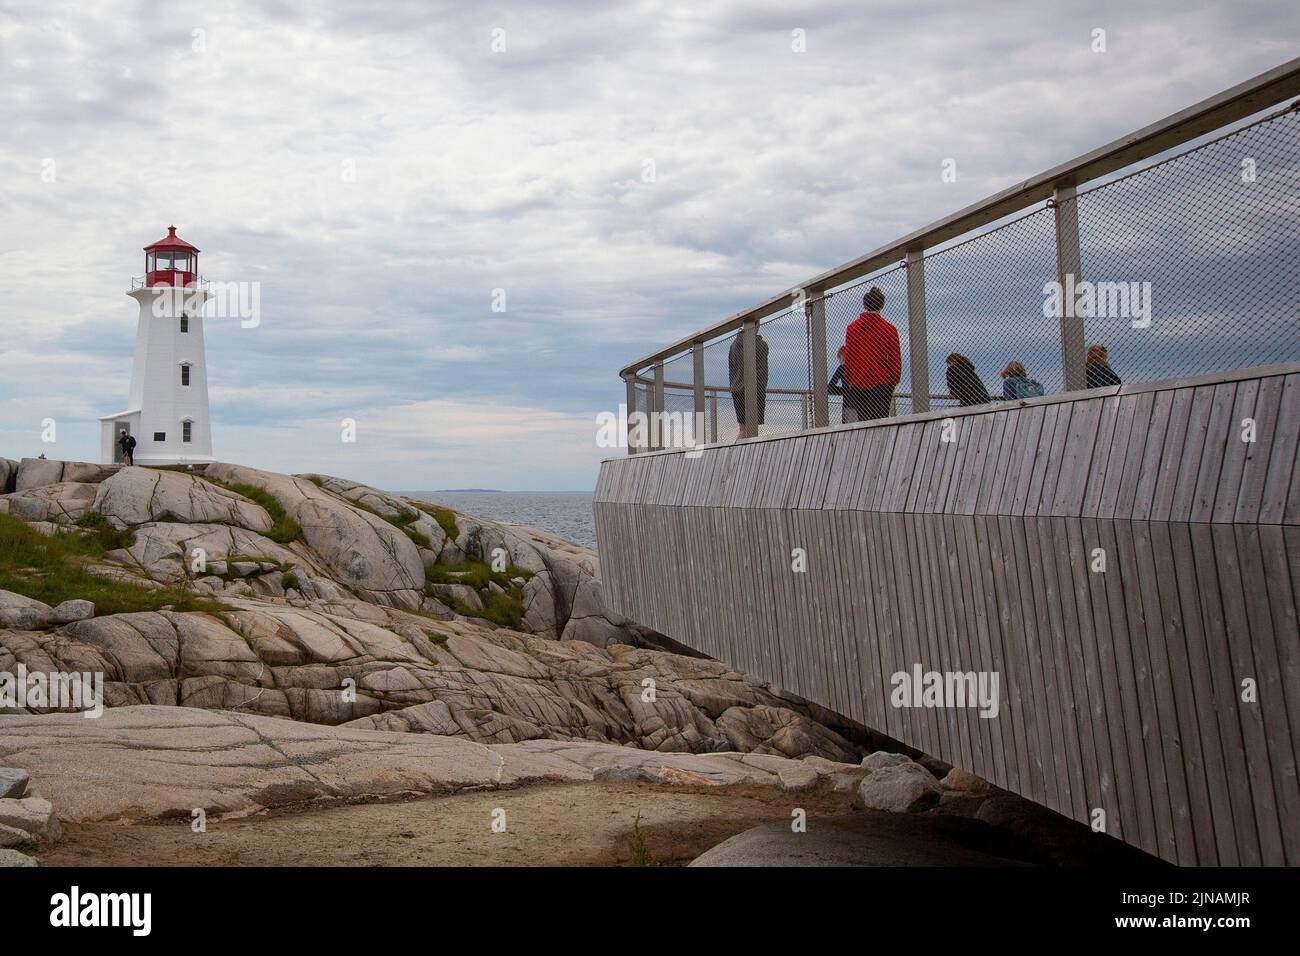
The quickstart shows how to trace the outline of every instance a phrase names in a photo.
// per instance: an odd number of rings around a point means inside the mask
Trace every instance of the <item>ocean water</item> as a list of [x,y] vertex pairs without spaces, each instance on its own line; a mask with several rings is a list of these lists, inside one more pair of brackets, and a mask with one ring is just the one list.
[[442,505],[467,514],[505,523],[524,525],[541,530],[586,547],[596,548],[591,492],[520,493],[502,492],[413,491],[402,495]]

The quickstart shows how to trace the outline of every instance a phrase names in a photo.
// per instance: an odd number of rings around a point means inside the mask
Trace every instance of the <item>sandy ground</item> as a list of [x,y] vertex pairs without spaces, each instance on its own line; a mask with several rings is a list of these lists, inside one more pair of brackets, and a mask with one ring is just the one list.
[[[600,782],[545,785],[371,804],[337,805],[230,820],[209,820],[206,833],[193,833],[187,822],[141,825],[65,824],[65,840],[37,857],[48,866],[244,866],[399,865],[432,866],[622,865],[628,860],[628,841],[638,812],[649,850],[661,865],[682,865],[733,835],[762,824],[791,822],[794,807],[806,810],[811,831],[819,819],[850,813],[850,794],[784,792],[772,787],[677,788],[643,783]],[[1014,854],[996,845],[982,845],[977,853],[949,827],[929,826],[917,817],[916,831],[907,835],[930,860],[951,845],[953,862],[995,864]],[[505,810],[506,832],[492,832],[493,812]],[[887,863],[907,863],[907,853],[895,846]]]

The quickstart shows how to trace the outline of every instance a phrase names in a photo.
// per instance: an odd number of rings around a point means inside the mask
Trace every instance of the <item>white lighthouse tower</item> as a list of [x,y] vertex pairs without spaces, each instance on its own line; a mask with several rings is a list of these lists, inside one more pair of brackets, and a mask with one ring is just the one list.
[[136,438],[134,460],[138,466],[213,462],[211,441],[202,311],[209,294],[198,269],[199,249],[177,236],[175,226],[169,226],[167,236],[145,248],[145,276],[133,280],[129,295],[138,302],[139,316],[127,411],[101,418],[101,460],[106,463],[123,460],[119,439],[123,430]]

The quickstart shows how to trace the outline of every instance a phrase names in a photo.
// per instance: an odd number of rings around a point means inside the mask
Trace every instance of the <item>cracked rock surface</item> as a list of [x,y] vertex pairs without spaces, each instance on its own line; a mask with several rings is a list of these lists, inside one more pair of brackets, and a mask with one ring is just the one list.
[[[863,750],[836,731],[833,714],[716,661],[667,652],[662,638],[604,609],[596,553],[534,530],[456,514],[454,537],[411,500],[340,478],[282,475],[224,463],[184,472],[30,460],[5,464],[9,493],[0,496],[0,510],[48,533],[77,533],[75,522],[91,510],[134,535],[133,544],[108,553],[94,570],[106,577],[156,587],[181,587],[225,605],[212,612],[162,610],[102,615],[80,606],[75,616],[0,590],[0,670],[103,672],[107,712],[99,719],[35,713],[6,721],[0,763],[29,769],[62,814],[131,814],[134,803],[115,793],[73,795],[89,773],[112,790],[130,778],[144,781],[135,799],[145,816],[168,811],[148,780],[207,794],[186,807],[220,797],[229,810],[290,802],[288,794],[347,796],[349,775],[362,776],[373,793],[428,789],[435,784],[482,785],[507,759],[509,775],[590,779],[598,755],[612,749],[638,774],[647,754],[674,755],[674,771],[710,779],[736,772],[738,752],[771,759],[812,757],[856,767]],[[520,574],[521,630],[455,612],[426,578],[426,567],[492,559],[501,549]],[[227,485],[251,485],[270,495],[303,529],[296,541],[271,541],[272,515]],[[798,790],[814,783],[799,762],[763,772],[772,784]],[[723,765],[683,763],[681,755],[725,753]],[[261,733],[292,755],[277,761]],[[500,585],[478,591],[481,603],[502,595]],[[192,568],[194,548],[203,549],[207,567]],[[69,811],[64,800],[82,801],[83,811]]]

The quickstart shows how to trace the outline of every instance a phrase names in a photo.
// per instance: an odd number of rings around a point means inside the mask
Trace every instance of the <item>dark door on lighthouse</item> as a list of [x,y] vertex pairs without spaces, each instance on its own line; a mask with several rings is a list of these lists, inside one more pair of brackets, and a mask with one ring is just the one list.
[[124,463],[125,457],[121,442],[124,432],[127,436],[131,434],[131,429],[129,420],[114,422],[113,462],[119,464]]

